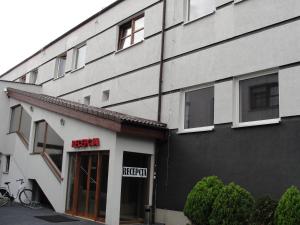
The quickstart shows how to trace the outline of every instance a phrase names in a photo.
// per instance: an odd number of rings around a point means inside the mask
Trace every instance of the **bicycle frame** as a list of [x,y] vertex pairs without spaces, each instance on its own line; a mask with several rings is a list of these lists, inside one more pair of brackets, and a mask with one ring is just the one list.
[[5,189],[10,197],[11,198],[15,200],[17,197],[18,199],[18,197],[22,190],[26,189],[25,188],[26,183],[20,180],[15,181],[18,182],[20,182],[20,184],[18,188],[16,196],[14,196],[10,189],[9,185],[8,183],[7,187],[0,187],[4,189]]

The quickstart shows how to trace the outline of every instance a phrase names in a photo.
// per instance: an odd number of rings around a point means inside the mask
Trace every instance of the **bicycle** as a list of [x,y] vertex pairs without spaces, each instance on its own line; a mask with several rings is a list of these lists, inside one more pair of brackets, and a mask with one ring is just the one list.
[[25,188],[25,183],[23,179],[19,179],[15,181],[18,182],[20,182],[20,185],[17,192],[16,197],[11,193],[9,185],[12,182],[6,182],[3,184],[7,185],[7,188],[0,187],[0,207],[4,206],[5,205],[9,202],[14,202],[16,198],[18,198],[21,205],[26,207],[34,209],[38,209],[42,207],[41,206],[40,203],[32,200],[33,196],[33,192],[31,189]]

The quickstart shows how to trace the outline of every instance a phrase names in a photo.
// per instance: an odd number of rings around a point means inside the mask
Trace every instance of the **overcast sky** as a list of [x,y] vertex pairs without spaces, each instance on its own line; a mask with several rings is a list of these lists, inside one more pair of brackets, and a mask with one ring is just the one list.
[[3,0],[0,4],[0,41],[1,45],[0,56],[0,74],[1,74],[42,48],[44,46],[64,33],[86,19],[99,11],[106,6],[115,1],[113,0],[37,0]]

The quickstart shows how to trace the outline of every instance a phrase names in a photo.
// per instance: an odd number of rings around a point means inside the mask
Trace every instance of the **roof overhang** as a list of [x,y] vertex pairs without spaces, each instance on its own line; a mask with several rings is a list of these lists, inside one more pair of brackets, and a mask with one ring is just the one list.
[[[166,139],[167,134],[168,130],[165,124],[158,123],[161,127],[148,126],[144,124],[139,124],[135,122],[125,121],[114,119],[104,118],[104,117],[90,111],[88,106],[65,100],[64,99],[64,104],[57,104],[61,99],[49,96],[51,99],[51,101],[46,101],[38,97],[39,95],[44,97],[47,95],[41,95],[33,93],[23,91],[11,88],[7,88],[7,96],[17,100],[48,111],[56,113],[71,118],[99,127],[108,129],[115,132],[139,137],[155,139],[163,140]],[[82,105],[83,107],[79,109],[78,105]],[[54,100],[57,99],[57,102]]]

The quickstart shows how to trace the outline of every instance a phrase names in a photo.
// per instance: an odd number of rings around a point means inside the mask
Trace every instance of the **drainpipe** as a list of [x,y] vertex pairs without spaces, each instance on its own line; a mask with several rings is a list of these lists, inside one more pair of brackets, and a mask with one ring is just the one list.
[[[163,4],[162,26],[161,39],[161,51],[160,60],[159,81],[158,102],[158,107],[157,122],[161,122],[162,101],[162,88],[163,82],[164,62],[164,58],[165,40],[165,36],[166,16],[166,8],[167,0],[162,0]],[[157,172],[158,159],[157,155],[158,155],[160,143],[157,140],[155,145],[155,149],[154,162],[155,160],[154,167],[154,172],[155,176],[153,188],[152,211],[152,221],[155,221],[156,200],[157,198]]]
[[163,8],[162,25],[161,44],[161,49],[160,64],[159,79],[159,83],[158,102],[158,116],[157,118],[158,122],[161,122],[161,117],[162,99],[162,92],[163,80],[164,64],[163,60],[164,60],[165,39],[165,33],[166,9],[166,4],[167,0],[163,0]]

